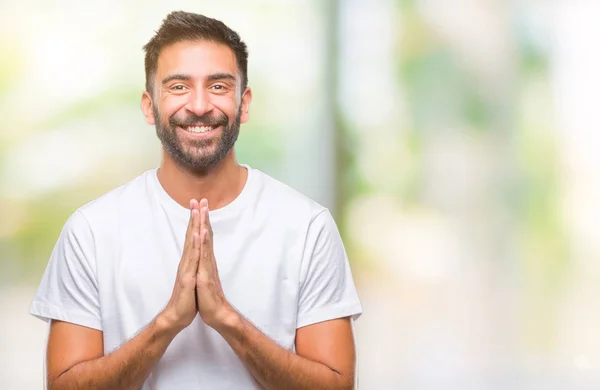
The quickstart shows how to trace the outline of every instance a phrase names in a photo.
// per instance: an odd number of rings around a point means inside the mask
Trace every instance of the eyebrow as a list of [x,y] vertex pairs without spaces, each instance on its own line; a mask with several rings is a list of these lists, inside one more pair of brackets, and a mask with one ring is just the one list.
[[183,74],[173,74],[166,77],[162,80],[161,84],[164,85],[174,80],[187,81],[191,80],[192,78],[191,76]]
[[[215,73],[207,76],[207,81],[227,80],[234,81],[236,80],[235,76],[229,73]],[[174,80],[185,81],[189,81],[193,78],[189,75],[181,74],[173,74],[166,77],[162,80],[161,84],[164,85]]]
[[209,75],[207,78],[208,81],[227,80],[234,81],[235,83],[236,78],[232,74],[226,73],[214,73],[216,74]]

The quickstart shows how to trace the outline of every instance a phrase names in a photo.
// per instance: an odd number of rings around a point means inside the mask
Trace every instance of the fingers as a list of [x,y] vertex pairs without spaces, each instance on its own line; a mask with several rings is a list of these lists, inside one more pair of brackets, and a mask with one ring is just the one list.
[[200,247],[199,243],[200,223],[200,212],[198,208],[198,201],[194,199],[190,199],[190,216],[182,257],[180,264],[180,269],[184,272],[195,272],[197,269],[197,262],[199,255]]
[[198,218],[198,213],[195,213],[195,209],[199,213],[198,202],[194,199],[190,199],[190,217],[186,234],[185,246],[183,247],[191,246],[192,242],[192,234],[194,231],[198,231],[199,222]]
[[207,217],[205,210],[207,207],[207,203],[206,199],[201,199],[199,203],[200,219],[200,231],[202,231],[203,230],[206,223]]
[[198,232],[194,232],[193,235],[193,246],[194,250],[200,251],[201,247],[201,242],[200,235]]
[[201,252],[202,245],[201,240],[201,236],[199,232],[193,232],[193,249],[189,255],[190,261],[190,267],[189,269],[190,273],[197,274],[199,267]]
[[201,215],[201,219],[200,230],[206,230],[208,234],[208,239],[212,239],[212,227],[210,223],[209,214],[208,202],[207,199],[202,199],[199,203],[199,207]]
[[209,216],[208,202],[206,199],[202,199],[199,204],[200,210],[200,239],[202,248],[201,250],[200,261],[204,263],[212,258],[213,253],[212,230],[210,223]]
[[[190,202],[191,215],[190,220],[191,218],[191,229],[192,233],[196,233],[200,231],[200,211],[198,206],[199,206],[198,202],[194,199],[193,198]],[[193,236],[192,234],[191,242],[193,245]]]

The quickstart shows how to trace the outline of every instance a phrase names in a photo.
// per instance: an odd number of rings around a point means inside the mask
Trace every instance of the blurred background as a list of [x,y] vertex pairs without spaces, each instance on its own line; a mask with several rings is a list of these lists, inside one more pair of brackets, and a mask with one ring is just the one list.
[[332,209],[346,245],[365,312],[356,324],[360,389],[589,389],[600,386],[600,135],[600,45],[600,1],[589,0],[399,0],[145,1],[3,0],[0,11],[0,381],[2,389],[40,389],[47,325],[28,315],[28,307],[65,219],[78,207],[160,163],[160,144],[138,108],[144,82],[142,48],[170,10],[184,9],[220,19],[239,33],[249,46],[249,79],[253,92],[250,123],[244,125],[237,145],[238,159],[289,184]]

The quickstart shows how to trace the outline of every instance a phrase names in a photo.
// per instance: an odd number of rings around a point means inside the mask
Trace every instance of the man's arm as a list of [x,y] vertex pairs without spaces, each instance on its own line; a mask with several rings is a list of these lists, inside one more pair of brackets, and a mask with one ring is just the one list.
[[48,367],[48,390],[87,389],[139,389],[154,366],[163,354],[177,333],[176,329],[162,316],[158,316],[155,320],[134,337],[110,354],[103,356],[103,343],[101,331],[61,321],[52,321],[48,343],[47,355]]
[[297,355],[283,348],[264,334],[235,310],[227,301],[222,290],[213,248],[213,233],[210,225],[207,201],[203,198],[200,202],[200,223],[201,247],[196,290],[199,312],[204,322],[222,335],[260,384],[267,390],[282,389],[340,390],[353,389],[354,381],[355,350],[352,330],[349,317],[321,322],[298,329],[296,333],[296,345]]
[[47,350],[48,372],[48,390],[93,389],[122,390],[139,389],[154,366],[162,356],[173,339],[179,332],[191,324],[198,312],[195,289],[200,253],[200,238],[199,234],[200,218],[197,200],[191,200],[190,204],[191,212],[182,257],[178,267],[176,279],[171,297],[164,310],[156,316],[153,321],[134,337],[111,353],[103,357],[103,335],[101,331],[62,321],[52,321]]
[[355,350],[350,318],[345,318],[327,321],[298,329],[296,336],[296,354],[284,349],[266,336],[251,323],[240,315],[236,313],[215,328],[225,339],[262,386],[268,390],[274,389],[349,390],[354,388],[355,366]]

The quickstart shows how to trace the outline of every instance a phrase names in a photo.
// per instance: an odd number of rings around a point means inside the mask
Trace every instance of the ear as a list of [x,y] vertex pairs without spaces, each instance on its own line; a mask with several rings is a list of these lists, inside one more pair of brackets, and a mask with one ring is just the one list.
[[249,109],[252,98],[252,92],[250,88],[246,88],[243,95],[242,94],[241,107],[240,123],[244,123],[248,121],[249,117]]
[[148,124],[153,125],[155,124],[155,120],[153,110],[153,103],[152,98],[149,93],[150,92],[144,91],[142,95],[141,104],[141,108],[145,118]]

